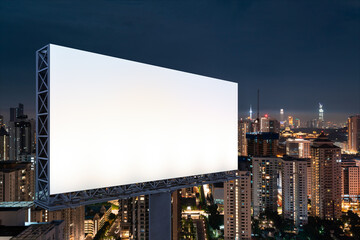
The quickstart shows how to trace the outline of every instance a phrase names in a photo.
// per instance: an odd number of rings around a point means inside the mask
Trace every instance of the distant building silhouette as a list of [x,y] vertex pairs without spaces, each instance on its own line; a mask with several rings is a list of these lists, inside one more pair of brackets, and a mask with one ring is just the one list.
[[360,153],[360,115],[355,115],[357,116],[352,116],[348,118],[348,147],[350,152],[355,153]]
[[0,125],[0,161],[4,161],[9,160],[9,135],[5,128]]

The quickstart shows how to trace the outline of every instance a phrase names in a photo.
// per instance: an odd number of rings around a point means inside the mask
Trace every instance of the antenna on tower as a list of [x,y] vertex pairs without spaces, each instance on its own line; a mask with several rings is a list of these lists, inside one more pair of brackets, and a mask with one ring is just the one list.
[[260,113],[260,106],[259,108],[260,104],[260,93],[258,92],[260,92],[258,88],[257,95],[257,118],[259,121],[260,117],[259,119]]

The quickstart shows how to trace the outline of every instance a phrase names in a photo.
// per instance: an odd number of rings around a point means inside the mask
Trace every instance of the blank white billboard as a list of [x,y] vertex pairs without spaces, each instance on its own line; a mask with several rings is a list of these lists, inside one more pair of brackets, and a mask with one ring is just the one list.
[[237,83],[202,76],[131,61],[54,45],[50,46],[50,194],[54,194],[167,179],[233,170],[237,169]]

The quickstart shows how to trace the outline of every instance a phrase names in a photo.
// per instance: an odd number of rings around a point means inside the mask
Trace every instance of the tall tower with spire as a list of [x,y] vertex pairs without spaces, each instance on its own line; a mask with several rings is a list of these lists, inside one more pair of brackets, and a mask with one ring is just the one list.
[[250,105],[249,115],[249,119],[252,120],[252,115],[253,111],[252,110],[252,106]]
[[319,103],[319,113],[318,126],[319,128],[323,128],[324,126],[324,115],[323,104]]

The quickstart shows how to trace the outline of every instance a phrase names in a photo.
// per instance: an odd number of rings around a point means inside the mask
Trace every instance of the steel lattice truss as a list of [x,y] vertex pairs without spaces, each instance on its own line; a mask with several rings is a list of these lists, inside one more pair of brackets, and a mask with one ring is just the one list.
[[231,171],[207,174],[179,178],[156,181],[126,185],[103,188],[73,192],[60,194],[50,195],[50,160],[49,151],[50,147],[49,140],[49,96],[50,92],[49,90],[50,50],[49,44],[36,52],[36,83],[37,91],[36,106],[37,110],[36,133],[37,140],[36,149],[37,156],[36,165],[36,194],[35,203],[41,207],[50,210],[58,210],[66,208],[102,202],[141,195],[145,195],[168,191],[172,191],[183,188],[218,182],[228,181],[237,178],[236,171]]

